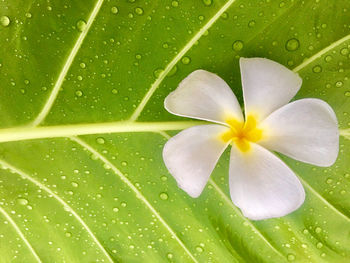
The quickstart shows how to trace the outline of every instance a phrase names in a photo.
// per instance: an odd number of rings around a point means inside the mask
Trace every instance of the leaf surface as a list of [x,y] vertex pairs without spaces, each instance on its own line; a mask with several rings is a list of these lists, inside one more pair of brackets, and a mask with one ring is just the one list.
[[[1,84],[0,115],[0,253],[2,262],[128,262],[344,262],[350,257],[350,119],[349,51],[350,47],[350,3],[346,1],[262,1],[258,0],[148,1],[135,0],[123,1],[93,0],[77,1],[5,1],[0,2],[0,76]],[[202,195],[194,200],[179,189],[163,164],[162,149],[168,137],[197,122],[171,115],[163,109],[164,98],[191,72],[199,68],[214,72],[226,80],[242,104],[242,96],[238,58],[242,57],[268,57],[298,72],[303,79],[303,86],[295,99],[310,97],[323,99],[331,105],[337,114],[341,133],[339,158],[331,168],[318,168],[281,156],[300,177],[306,190],[306,201],[299,210],[282,218],[249,222],[231,202],[228,189],[228,151],[223,155]]]

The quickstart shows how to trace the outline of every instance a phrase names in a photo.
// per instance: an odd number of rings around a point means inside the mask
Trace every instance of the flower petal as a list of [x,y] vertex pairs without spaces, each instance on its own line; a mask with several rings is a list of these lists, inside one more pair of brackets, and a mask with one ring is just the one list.
[[301,99],[288,104],[274,112],[263,121],[260,126],[264,132],[263,139],[258,143],[268,149],[282,153],[297,160],[320,166],[330,166],[336,161],[339,149],[339,133],[336,115],[330,106],[324,101],[317,99]]
[[192,197],[198,197],[207,183],[208,179],[221,155],[229,144],[220,139],[220,135],[228,131],[229,128],[219,125],[201,125],[189,128],[182,131],[175,136],[168,140],[163,149],[163,159],[169,171],[176,180],[180,188],[187,192]]
[[234,146],[232,147],[230,161],[230,177],[229,181],[231,197],[235,205],[237,205],[245,216],[253,220],[258,220],[284,216],[294,211],[301,206],[305,198],[305,192],[299,180],[288,166],[272,153],[257,144],[252,143],[250,151],[243,153]]
[[293,98],[300,88],[302,83],[302,79],[298,75],[282,65],[276,62],[263,58],[241,58],[240,63],[241,75],[246,116],[251,115],[256,116],[259,120],[263,119],[275,110],[288,103]]
[[171,113],[176,115],[211,121],[224,124],[227,118],[233,118],[239,121],[243,121],[243,117],[241,109],[236,97],[226,82],[215,74],[209,72],[204,70],[197,70],[193,72],[180,83],[177,89],[169,94],[166,98],[164,104],[165,108]]

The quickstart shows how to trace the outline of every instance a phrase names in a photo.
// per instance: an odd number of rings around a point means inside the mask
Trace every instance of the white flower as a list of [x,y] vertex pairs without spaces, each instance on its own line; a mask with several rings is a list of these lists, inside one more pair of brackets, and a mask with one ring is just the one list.
[[271,151],[276,151],[300,161],[320,166],[330,166],[336,161],[339,148],[339,135],[336,115],[327,103],[319,99],[301,99],[288,103],[300,89],[302,80],[299,76],[280,64],[264,58],[241,58],[240,63],[243,91],[245,119],[234,93],[223,79],[212,73],[202,70],[195,71],[182,81],[176,90],[168,95],[164,103],[166,109],[171,113],[176,115],[209,121],[217,124],[200,125],[183,130],[166,143],[163,150],[163,159],[168,169],[182,189],[193,197],[198,197],[205,186],[218,160],[228,145],[232,144],[229,171],[229,183],[231,199],[235,205],[239,207],[244,215],[250,219],[257,220],[283,216],[299,208],[305,200],[305,193],[301,183],[292,170]]

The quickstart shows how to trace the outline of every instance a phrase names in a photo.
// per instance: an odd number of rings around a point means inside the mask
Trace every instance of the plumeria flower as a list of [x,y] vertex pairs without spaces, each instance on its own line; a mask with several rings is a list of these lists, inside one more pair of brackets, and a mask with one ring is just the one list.
[[339,147],[339,135],[336,115],[330,106],[322,100],[310,98],[298,100],[288,103],[296,94],[301,86],[302,80],[296,73],[273,61],[262,58],[240,58],[240,64],[244,103],[244,116],[236,97],[226,82],[215,74],[202,70],[195,70],[179,84],[178,88],[167,96],[164,103],[167,110],[175,115],[209,121],[213,124],[195,126],[182,131],[168,141],[163,148],[163,158],[166,166],[181,188],[192,197],[199,197],[220,157],[226,148],[231,145],[229,172],[229,184],[231,198],[234,204],[240,208],[245,217],[255,220],[280,217],[292,212],[301,206],[305,198],[305,194],[302,184],[292,170],[272,152],[276,151],[302,162],[324,167],[332,165],[337,158]]

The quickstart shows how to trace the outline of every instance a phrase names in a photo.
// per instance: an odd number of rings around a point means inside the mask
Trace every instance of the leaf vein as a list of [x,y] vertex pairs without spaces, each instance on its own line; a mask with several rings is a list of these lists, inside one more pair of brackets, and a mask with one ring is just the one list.
[[64,82],[66,74],[67,74],[86,36],[90,29],[92,24],[100,9],[104,1],[105,0],[98,0],[95,5],[89,17],[84,30],[82,31],[74,45],[67,59],[64,64],[63,68],[62,68],[54,86],[48,98],[40,112],[34,120],[30,126],[36,126],[40,124],[44,120],[51,109],[56,99],[63,82]]
[[0,160],[0,164],[3,168],[7,168],[14,172],[15,174],[19,175],[24,178],[31,182],[41,189],[48,193],[49,195],[54,197],[57,201],[78,220],[86,230],[93,240],[101,250],[109,262],[113,263],[114,262],[108,253],[93,233],[81,217],[74,211],[72,207],[68,204],[60,197],[56,194],[50,189],[46,186],[32,177],[26,173],[5,161],[4,160]]
[[37,254],[36,252],[24,235],[13,219],[11,217],[2,207],[0,207],[0,211],[4,216],[10,223],[12,226],[16,231],[26,245],[32,253],[36,260],[40,263],[42,262],[40,258]]
[[167,75],[177,63],[192,47],[201,37],[217,20],[236,0],[229,0],[215,14],[192,38],[170,62],[151,86],[131,116],[129,120],[134,122],[138,118],[141,113],[153,94]]
[[132,183],[122,172],[105,157],[101,154],[95,149],[87,143],[81,139],[77,137],[70,137],[70,139],[78,144],[84,148],[91,153],[98,157],[98,159],[110,167],[115,174],[135,193],[137,198],[141,200],[146,206],[156,217],[170,233],[171,235],[179,244],[185,251],[188,255],[194,262],[198,263],[198,262],[182,241],[180,239],[172,229],[155,209],[146,198]]

